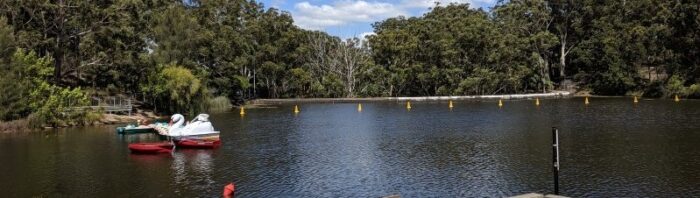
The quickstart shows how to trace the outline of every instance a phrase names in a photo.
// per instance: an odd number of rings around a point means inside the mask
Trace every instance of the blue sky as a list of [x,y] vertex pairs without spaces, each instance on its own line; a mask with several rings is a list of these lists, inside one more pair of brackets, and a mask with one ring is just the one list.
[[426,12],[433,6],[436,1],[444,5],[450,3],[469,3],[472,8],[487,8],[493,6],[497,0],[259,0],[264,4],[266,8],[272,7],[290,12],[294,18],[295,24],[305,29],[328,31],[329,34],[345,38],[356,36],[360,37],[364,35],[372,32],[371,24],[384,19],[401,15],[406,16],[419,16]]

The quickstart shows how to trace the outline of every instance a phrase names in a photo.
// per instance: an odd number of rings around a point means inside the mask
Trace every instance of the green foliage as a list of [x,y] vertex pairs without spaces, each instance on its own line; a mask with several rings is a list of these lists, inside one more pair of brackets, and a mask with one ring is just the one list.
[[3,104],[3,108],[8,109],[0,112],[3,120],[17,119],[25,117],[30,113],[34,114],[32,121],[35,126],[51,125],[52,126],[58,126],[85,124],[87,123],[87,115],[92,112],[88,110],[75,108],[78,107],[87,106],[89,101],[86,93],[79,88],[63,88],[50,83],[51,76],[53,75],[52,59],[48,57],[39,57],[33,51],[27,52],[19,48],[11,58],[7,68],[7,73],[3,72],[7,80],[0,81],[1,86],[7,95],[3,94],[0,100]]
[[700,83],[696,83],[688,87],[686,91],[685,95],[690,98],[700,98]]
[[498,83],[498,79],[496,77],[496,72],[485,69],[475,69],[473,72],[473,76],[468,77],[460,82],[455,94],[464,95],[484,95],[493,94],[493,90],[497,90]]
[[193,113],[204,110],[210,95],[223,96],[236,103],[254,98],[413,96],[549,92],[562,80],[572,80],[584,89],[591,89],[595,94],[618,95],[645,89],[645,95],[659,96],[677,94],[697,96],[700,73],[699,1],[668,1],[520,0],[500,1],[490,10],[473,9],[467,4],[437,5],[422,16],[390,18],[373,24],[375,34],[363,39],[342,39],[323,32],[304,30],[296,26],[290,14],[273,8],[265,8],[255,0],[209,0],[205,1],[0,1],[0,90],[1,120],[23,118],[34,112],[42,112],[32,118],[59,125],[57,118],[70,120],[69,116],[52,113],[44,109],[59,108],[70,112],[70,106],[80,104],[85,90],[129,95],[145,99],[145,106],[164,112]]
[[192,113],[201,112],[207,108],[207,101],[209,94],[207,90],[203,85],[202,81],[197,77],[188,69],[174,64],[163,66],[161,71],[150,78],[150,83],[141,88],[145,93],[149,93],[156,102],[155,106],[169,113],[179,113],[188,112]]
[[224,111],[229,110],[232,106],[231,102],[229,98],[225,96],[219,96],[214,98],[208,99],[207,104],[208,110],[217,111]]
[[22,83],[16,83],[19,79],[13,75],[3,72],[0,75],[0,95],[0,121],[14,120],[22,118],[28,116],[31,110],[25,100],[28,93],[27,89],[27,85]]
[[667,82],[665,86],[665,90],[664,92],[666,97],[672,97],[676,95],[685,95],[686,91],[686,87],[684,86],[685,80],[680,77],[676,75],[673,75]]
[[13,27],[7,23],[7,18],[3,16],[0,16],[0,57],[6,57],[14,51],[15,44],[15,40],[14,31]]
[[30,93],[31,102],[30,107],[34,110],[35,118],[41,123],[45,125],[56,126],[67,126],[88,124],[88,115],[91,111],[88,109],[75,109],[78,107],[87,106],[89,102],[87,95],[79,88],[72,89],[68,88],[63,88],[53,85],[48,85],[47,83],[43,83]]

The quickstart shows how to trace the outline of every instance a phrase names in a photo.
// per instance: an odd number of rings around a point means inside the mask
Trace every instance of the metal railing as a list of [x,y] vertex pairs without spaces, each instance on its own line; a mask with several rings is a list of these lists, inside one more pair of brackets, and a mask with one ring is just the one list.
[[110,114],[121,113],[126,113],[130,116],[132,112],[133,106],[133,102],[132,98],[128,97],[92,97],[90,102],[90,106],[76,107],[82,109],[89,108],[95,110],[102,110],[106,113]]

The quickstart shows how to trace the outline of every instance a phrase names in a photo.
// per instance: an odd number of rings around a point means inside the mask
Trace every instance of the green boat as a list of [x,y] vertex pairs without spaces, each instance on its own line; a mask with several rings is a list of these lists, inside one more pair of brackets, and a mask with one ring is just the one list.
[[118,134],[132,134],[147,133],[151,133],[155,132],[154,128],[149,126],[140,126],[128,125],[125,127],[117,127],[116,130]]

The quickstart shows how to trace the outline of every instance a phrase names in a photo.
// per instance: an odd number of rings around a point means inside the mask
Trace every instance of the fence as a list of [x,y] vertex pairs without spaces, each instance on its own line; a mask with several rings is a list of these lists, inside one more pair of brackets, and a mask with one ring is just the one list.
[[79,108],[90,108],[94,110],[104,110],[105,113],[113,114],[118,113],[126,113],[130,116],[132,112],[133,107],[132,98],[128,97],[124,97],[118,96],[120,97],[92,97],[90,102],[90,106],[78,107]]

